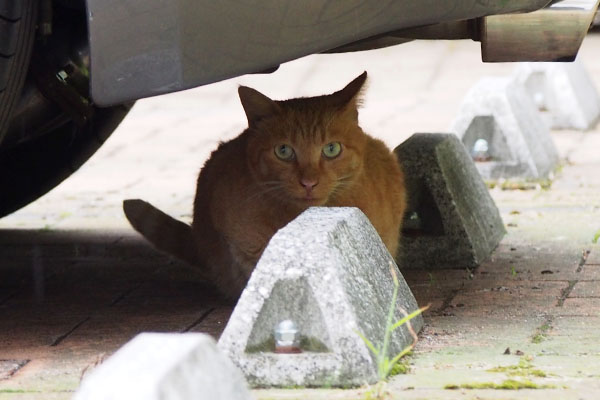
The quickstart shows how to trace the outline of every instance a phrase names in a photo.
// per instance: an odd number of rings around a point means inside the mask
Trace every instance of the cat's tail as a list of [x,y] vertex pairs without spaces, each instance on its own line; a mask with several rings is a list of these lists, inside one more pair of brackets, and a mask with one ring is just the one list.
[[161,211],[145,201],[138,199],[129,199],[123,201],[123,209],[126,216],[133,228],[141,234],[157,248],[182,260],[192,265],[198,266],[199,262],[198,257],[193,237],[191,226],[175,219]]

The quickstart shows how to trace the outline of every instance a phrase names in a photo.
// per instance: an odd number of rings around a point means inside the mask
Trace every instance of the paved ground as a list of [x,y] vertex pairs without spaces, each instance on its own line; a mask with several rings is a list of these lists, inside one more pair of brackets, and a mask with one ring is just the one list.
[[[141,197],[183,220],[189,220],[195,180],[199,168],[217,142],[237,135],[246,121],[235,91],[237,84],[250,85],[277,99],[335,91],[366,69],[371,82],[360,120],[365,129],[394,147],[415,132],[446,132],[466,91],[482,76],[510,74],[514,64],[481,64],[477,43],[462,42],[416,42],[385,50],[346,55],[308,57],[285,65],[274,75],[245,77],[184,92],[140,101],[104,147],[70,179],[39,201],[0,221],[0,399],[68,399],[83,376],[137,332],[150,330],[174,332],[197,331],[219,335],[233,307],[217,297],[196,272],[151,249],[130,230],[120,209],[123,198]],[[432,303],[421,339],[410,361],[410,373],[393,378],[387,387],[394,398],[563,399],[594,399],[600,397],[600,245],[591,242],[600,225],[600,129],[584,133],[565,131],[552,133],[565,164],[549,190],[508,191],[492,190],[509,233],[489,260],[474,271],[446,270],[406,271],[405,276],[420,304]],[[365,399],[367,388],[355,390],[262,390],[253,392],[260,399],[328,398]],[[600,88],[600,36],[592,35],[587,38],[580,57]],[[540,388],[523,390],[443,389],[448,385],[501,383],[508,379],[531,380]],[[500,368],[520,364],[521,369]]]

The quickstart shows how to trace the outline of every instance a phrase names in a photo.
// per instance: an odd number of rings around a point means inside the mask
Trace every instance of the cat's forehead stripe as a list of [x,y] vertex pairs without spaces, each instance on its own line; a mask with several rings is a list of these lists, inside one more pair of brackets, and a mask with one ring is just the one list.
[[290,133],[293,139],[308,141],[324,141],[328,137],[327,133],[331,118],[328,118],[324,113],[310,112],[295,112],[291,119],[292,123],[290,127],[291,132]]

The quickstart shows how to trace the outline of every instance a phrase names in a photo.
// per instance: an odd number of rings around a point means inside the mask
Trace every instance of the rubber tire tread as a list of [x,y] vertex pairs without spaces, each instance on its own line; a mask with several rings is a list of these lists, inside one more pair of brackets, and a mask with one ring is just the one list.
[[13,21],[20,19],[22,14],[22,9],[23,9],[22,5],[21,0],[0,0],[0,18]]
[[10,152],[0,153],[0,211],[0,218],[13,212],[37,199],[55,187],[79,168],[108,138],[127,114],[132,104],[115,106],[108,108],[96,108],[94,115],[85,127],[78,127],[72,122],[66,124],[50,133],[11,149]]
[[35,36],[35,31],[37,18],[38,0],[17,0],[22,2],[22,15],[20,19],[14,22],[18,24],[18,29],[10,31],[12,35],[17,35],[17,42],[15,55],[4,58],[9,60],[9,62],[0,63],[0,68],[4,68],[9,70],[0,71],[0,76],[7,76],[8,80],[5,86],[0,81],[0,86],[5,88],[0,90],[0,145],[10,122],[13,108],[19,100],[20,96],[27,73]]

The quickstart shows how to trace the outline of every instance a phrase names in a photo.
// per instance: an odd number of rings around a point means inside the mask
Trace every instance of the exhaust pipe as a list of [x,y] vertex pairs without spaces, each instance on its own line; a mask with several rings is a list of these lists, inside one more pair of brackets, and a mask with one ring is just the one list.
[[400,42],[416,39],[470,39],[481,42],[482,61],[487,62],[552,61],[573,61],[594,19],[600,0],[564,0],[551,2],[544,8],[526,13],[494,15],[468,20],[447,22],[398,30],[388,35]]
[[564,0],[555,2],[540,10],[529,13],[487,16],[480,19],[479,29],[483,62],[534,61],[574,61],[582,42],[594,19],[600,0]]

